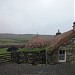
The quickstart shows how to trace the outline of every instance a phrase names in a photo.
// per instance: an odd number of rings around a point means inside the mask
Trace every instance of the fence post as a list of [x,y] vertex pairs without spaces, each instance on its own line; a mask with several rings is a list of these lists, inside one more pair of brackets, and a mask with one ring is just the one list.
[[46,55],[46,66],[47,64],[47,50],[45,50],[46,54],[45,57]]

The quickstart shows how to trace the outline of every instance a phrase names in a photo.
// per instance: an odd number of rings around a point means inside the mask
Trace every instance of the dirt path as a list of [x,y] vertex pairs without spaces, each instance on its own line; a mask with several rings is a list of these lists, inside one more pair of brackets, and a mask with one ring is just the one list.
[[42,65],[34,66],[26,64],[0,64],[0,75],[75,75],[75,65],[67,64],[63,64],[49,65]]

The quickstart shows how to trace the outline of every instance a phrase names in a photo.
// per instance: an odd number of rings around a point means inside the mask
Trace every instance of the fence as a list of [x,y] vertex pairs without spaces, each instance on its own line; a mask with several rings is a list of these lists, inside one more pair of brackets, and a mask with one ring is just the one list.
[[45,64],[46,62],[46,57],[45,53],[46,55],[45,51],[40,51],[36,52],[14,52],[2,54],[0,54],[0,63],[5,63],[9,62],[7,63],[11,62],[14,63],[12,62],[16,63],[20,63],[19,64],[23,63],[34,64]]
[[11,53],[3,53],[5,54],[0,54],[0,63],[4,63],[11,62]]

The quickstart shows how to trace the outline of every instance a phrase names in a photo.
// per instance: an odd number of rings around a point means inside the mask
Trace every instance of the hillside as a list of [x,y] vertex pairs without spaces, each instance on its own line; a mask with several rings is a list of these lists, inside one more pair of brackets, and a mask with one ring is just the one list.
[[[17,43],[24,44],[29,40],[37,34],[0,34],[0,45],[9,44],[14,44],[12,43],[19,44]],[[47,39],[51,36],[54,36],[52,35],[39,35],[41,36],[46,39]]]
[[[32,37],[36,35],[37,34],[0,34],[0,39],[23,39],[28,40],[32,38]],[[41,35],[42,37],[47,38],[51,35]]]

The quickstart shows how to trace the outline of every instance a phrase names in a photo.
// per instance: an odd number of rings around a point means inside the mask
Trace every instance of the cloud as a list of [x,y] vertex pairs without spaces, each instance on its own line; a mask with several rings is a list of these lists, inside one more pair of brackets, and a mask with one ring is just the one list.
[[[0,3],[0,28],[1,26],[0,31],[0,32],[15,33],[34,33],[39,32],[39,34],[55,34],[58,28],[61,29],[62,32],[66,31],[70,29],[71,29],[72,23],[74,20],[74,3],[73,5],[74,0],[1,0]],[[4,27],[4,30],[1,29],[3,29]],[[68,27],[70,28],[67,28]]]

